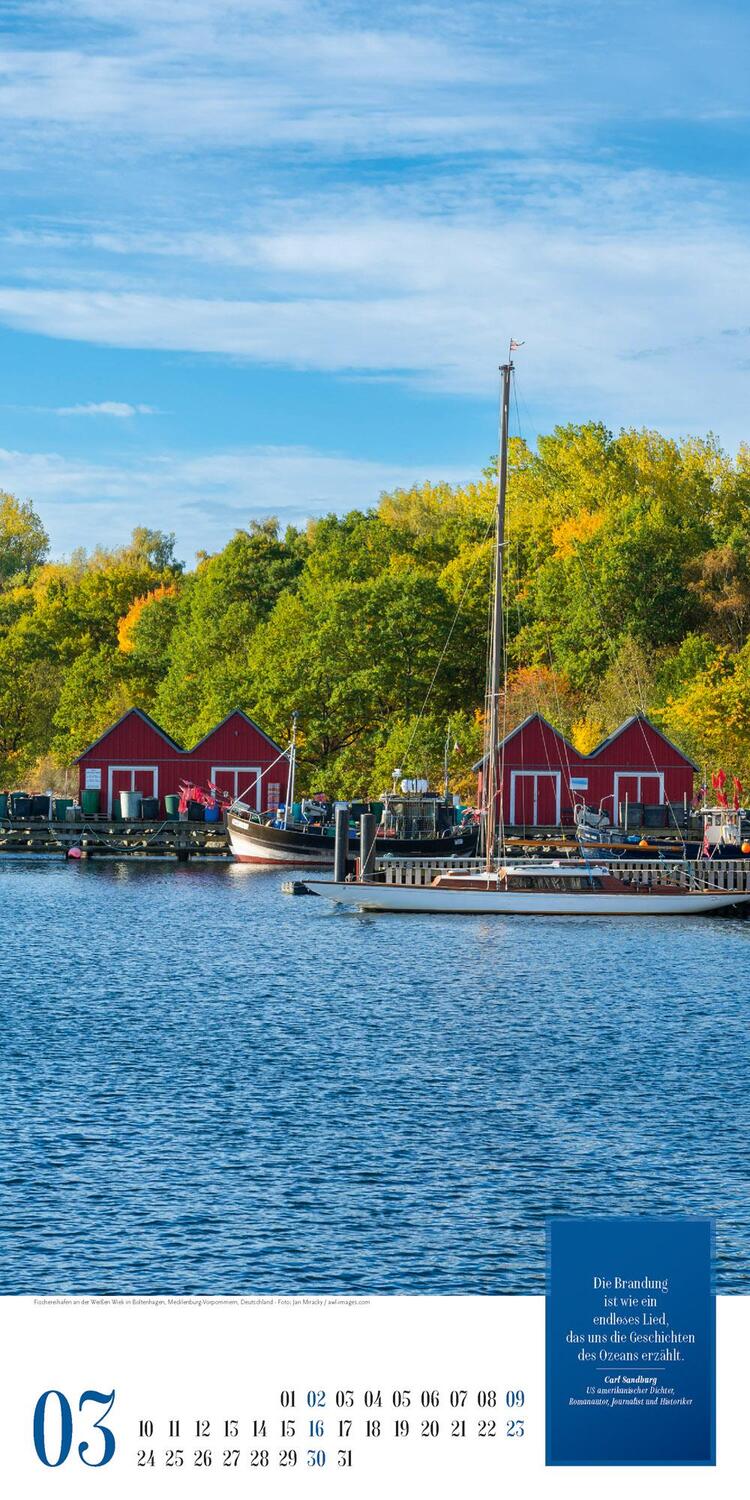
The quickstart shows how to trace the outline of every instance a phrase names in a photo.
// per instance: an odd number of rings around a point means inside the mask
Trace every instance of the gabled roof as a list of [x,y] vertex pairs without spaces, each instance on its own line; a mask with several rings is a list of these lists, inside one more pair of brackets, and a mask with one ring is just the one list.
[[637,713],[627,719],[588,754],[585,759],[592,760],[599,756],[602,752],[616,741],[626,730],[635,725],[646,726],[668,746],[674,752],[696,771],[701,768],[693,761],[660,730],[645,714]]
[[[501,750],[509,745],[511,741],[533,723],[538,722],[566,747],[570,754],[580,759],[585,758],[545,717],[537,711],[527,716],[524,720],[501,741],[497,749]],[[487,757],[483,756],[472,768],[475,772],[482,768]]]
[[116,729],[128,719],[136,715],[151,729],[156,733],[173,749],[183,754],[185,749],[174,740],[144,711],[136,707],[132,707],[126,711],[115,721],[94,741],[74,759],[73,763],[77,764],[97,746],[103,742]]
[[[597,745],[592,751],[585,753],[578,751],[541,713],[535,712],[528,716],[500,743],[499,750],[507,747],[511,741],[527,727],[537,721],[547,729],[560,741],[564,744],[567,750],[581,762],[590,762],[597,758],[627,730],[635,725],[646,726],[689,766],[695,771],[699,771],[700,767],[666,736],[646,715],[639,713],[630,716],[614,731]],[[476,772],[483,767],[486,757],[482,757],[472,768]]]
[[240,717],[245,723],[256,731],[276,751],[281,752],[282,748],[243,711],[237,708],[232,710],[216,725],[194,745],[188,753],[193,754],[201,746],[234,717]]

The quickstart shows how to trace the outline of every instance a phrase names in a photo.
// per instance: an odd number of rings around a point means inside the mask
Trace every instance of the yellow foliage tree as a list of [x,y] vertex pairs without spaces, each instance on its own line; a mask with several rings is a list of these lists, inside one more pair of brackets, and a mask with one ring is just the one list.
[[580,754],[588,755],[604,737],[604,726],[601,720],[584,717],[573,722],[570,738],[574,747]]
[[605,519],[604,513],[583,509],[573,516],[567,518],[554,528],[552,538],[556,556],[561,559],[576,556],[578,547],[587,543],[601,530]]
[[118,643],[120,651],[126,654],[131,652],[134,648],[134,633],[144,609],[149,605],[165,597],[174,596],[177,592],[174,585],[161,585],[145,594],[136,598],[125,615],[118,621]]
[[666,732],[691,754],[698,764],[709,771],[722,767],[750,786],[750,651],[747,645],[734,657],[724,648],[711,668],[678,697],[670,697],[660,716],[660,721]]

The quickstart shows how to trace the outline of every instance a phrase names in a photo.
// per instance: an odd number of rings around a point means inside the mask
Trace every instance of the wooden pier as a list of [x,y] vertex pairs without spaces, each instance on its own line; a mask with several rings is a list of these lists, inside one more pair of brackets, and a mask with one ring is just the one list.
[[183,862],[194,859],[229,860],[231,855],[226,828],[222,823],[212,824],[168,820],[151,822],[99,819],[65,823],[32,818],[24,820],[0,819],[0,858],[31,855],[68,858],[71,850],[79,850],[81,858],[114,859],[130,858],[167,859]]
[[[723,860],[713,859],[620,859],[608,860],[597,855],[588,861],[593,865],[606,866],[635,885],[644,888],[678,884],[688,885],[697,880],[721,891],[736,891],[738,895],[750,892],[750,859]],[[429,886],[435,876],[446,871],[483,871],[485,862],[476,858],[459,859],[413,858],[400,860],[387,857],[376,861],[376,869],[388,884],[415,886]],[[510,858],[504,862],[511,868],[517,863],[528,863]]]

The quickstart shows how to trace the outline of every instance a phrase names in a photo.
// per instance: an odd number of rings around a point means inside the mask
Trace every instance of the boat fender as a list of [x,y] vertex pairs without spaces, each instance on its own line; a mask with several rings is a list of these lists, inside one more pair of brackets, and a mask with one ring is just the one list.
[[82,850],[77,846],[73,846],[67,850],[66,859],[79,860],[82,858]]

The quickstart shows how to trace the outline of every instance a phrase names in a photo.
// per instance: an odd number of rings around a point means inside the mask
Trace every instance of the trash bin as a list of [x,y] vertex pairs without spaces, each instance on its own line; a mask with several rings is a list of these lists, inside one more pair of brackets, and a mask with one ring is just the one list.
[[[644,805],[639,802],[635,802],[629,801],[627,807],[627,829],[639,828],[643,826],[643,821]],[[623,810],[623,816],[625,816],[625,803],[623,798],[622,806]]]
[[191,822],[205,822],[205,809],[203,804],[191,800],[188,804],[188,820]]
[[650,829],[662,829],[666,827],[667,819],[667,808],[663,805],[645,805],[643,813],[643,827]]
[[100,791],[97,789],[83,789],[81,796],[81,805],[84,816],[89,817],[98,817],[100,808]]
[[14,818],[22,819],[26,819],[31,816],[32,803],[32,799],[28,794],[20,792],[11,793],[11,813]]
[[164,797],[165,812],[167,819],[173,820],[177,820],[179,816],[179,796],[176,794],[169,794]]
[[221,818],[221,810],[217,803],[217,805],[213,807],[205,805],[204,812],[205,823],[218,823]]
[[57,798],[54,802],[54,817],[57,822],[65,822],[66,818],[67,809],[73,806],[73,799],[63,798]]
[[138,790],[120,791],[120,798],[121,817],[125,820],[132,820],[141,818],[142,799],[142,793]]
[[8,799],[8,794],[3,791],[0,795],[0,818],[4,819],[8,817],[9,810]]
[[671,802],[666,804],[666,808],[667,816],[666,825],[669,830],[673,832],[678,831],[682,832],[686,829],[688,820],[688,815],[682,802]]
[[34,795],[31,800],[32,804],[31,811],[31,816],[50,819],[50,798],[48,794],[42,795]]
[[153,821],[159,818],[159,799],[156,797],[143,797],[141,807],[141,817],[145,820]]

